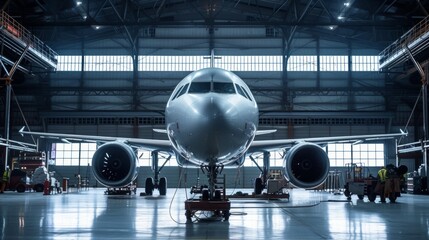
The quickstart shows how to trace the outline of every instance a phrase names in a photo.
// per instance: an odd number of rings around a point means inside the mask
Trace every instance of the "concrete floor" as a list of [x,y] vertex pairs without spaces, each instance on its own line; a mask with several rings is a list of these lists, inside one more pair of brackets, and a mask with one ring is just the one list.
[[[429,196],[403,194],[395,204],[375,202],[371,203],[367,199],[359,200],[354,195],[349,203],[343,195],[294,189],[290,191],[291,200],[232,200],[231,216],[228,223],[209,218],[202,212],[200,220],[193,223],[186,223],[184,203],[187,194],[184,189],[179,189],[175,195],[175,189],[169,189],[166,197],[157,196],[149,197],[140,197],[139,195],[121,196],[104,195],[104,189],[91,189],[80,193],[72,192],[67,194],[44,196],[40,193],[24,193],[6,192],[0,195],[0,218],[1,239],[429,239]],[[242,192],[252,192],[249,188]],[[139,188],[137,193],[144,190]]]

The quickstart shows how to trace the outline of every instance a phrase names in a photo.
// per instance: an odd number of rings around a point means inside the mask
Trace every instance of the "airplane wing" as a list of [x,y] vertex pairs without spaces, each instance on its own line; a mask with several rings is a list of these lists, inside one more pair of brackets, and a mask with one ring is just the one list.
[[397,138],[401,137],[405,137],[408,133],[402,131],[399,133],[385,134],[363,135],[346,136],[328,137],[302,138],[298,139],[290,139],[268,140],[254,140],[247,151],[249,152],[268,151],[273,150],[277,150],[281,148],[289,148],[299,143],[304,142],[312,143],[320,145],[323,145],[331,143],[359,143],[363,142],[381,140]]
[[169,140],[142,139],[138,138],[128,138],[112,137],[104,136],[82,135],[72,134],[52,133],[25,131],[23,126],[19,132],[22,135],[30,135],[48,139],[55,139],[67,142],[105,142],[120,141],[126,143],[135,148],[140,148],[148,150],[162,150],[168,152],[172,152],[173,148]]
[[10,149],[19,150],[17,151],[33,152],[37,152],[37,147],[35,144],[31,144],[23,142],[11,140],[9,138],[9,140],[2,138],[0,138],[0,146],[4,146],[9,148]]

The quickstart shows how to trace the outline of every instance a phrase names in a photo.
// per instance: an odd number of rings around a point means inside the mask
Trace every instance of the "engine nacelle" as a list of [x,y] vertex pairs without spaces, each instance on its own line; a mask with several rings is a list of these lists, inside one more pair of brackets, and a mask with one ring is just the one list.
[[94,154],[92,160],[92,167],[95,178],[102,184],[108,187],[121,187],[125,186],[129,184],[136,179],[138,172],[138,159],[136,154],[130,146],[124,143],[120,142],[108,142],[99,147]]
[[299,143],[291,148],[287,153],[284,159],[284,168],[285,177],[295,186],[301,188],[314,188],[320,185],[324,182],[328,175],[330,166],[329,159],[326,152],[319,146],[315,144],[311,143]]

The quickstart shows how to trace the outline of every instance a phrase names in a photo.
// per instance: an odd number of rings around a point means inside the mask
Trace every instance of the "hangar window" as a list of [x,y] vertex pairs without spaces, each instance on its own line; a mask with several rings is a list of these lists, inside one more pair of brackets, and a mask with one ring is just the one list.
[[[96,55],[84,56],[82,62],[82,56],[78,55],[59,55],[58,60],[57,71],[133,71],[133,60],[131,56],[125,55],[111,55],[107,56],[101,55]],[[201,55],[199,56],[164,56],[142,55],[138,57],[138,71],[194,71],[205,68],[210,67],[210,57]],[[275,56],[216,56],[214,66],[231,71],[283,71],[283,57],[279,55]],[[320,67],[320,71],[349,71],[349,57],[346,55],[321,55],[318,62],[318,55],[291,55],[287,61],[287,71],[317,71],[318,63]],[[369,56],[351,56],[351,71],[379,71],[379,56]]]
[[81,71],[82,69],[82,56],[76,55],[65,55],[61,56],[62,55],[58,56],[57,71]]
[[370,144],[358,144],[354,145],[350,144],[328,144],[327,148],[328,156],[330,160],[330,165],[333,167],[343,167],[347,164],[349,164],[353,161],[355,163],[361,163],[365,166],[370,167],[383,166],[385,165],[384,152],[384,144],[380,143],[372,143]]
[[[150,163],[152,162],[151,158],[151,151],[143,150],[139,149],[138,151],[139,161],[139,166],[142,167],[151,167],[152,164]],[[168,157],[169,155],[162,152],[159,152],[158,155],[159,166],[161,166],[165,161]],[[176,160],[175,156],[172,156],[169,161],[164,165],[167,166],[178,166],[177,160]]]
[[317,56],[313,55],[303,56],[297,56],[291,55],[293,56],[290,56],[287,62],[287,70],[290,71],[317,71]]
[[320,71],[348,71],[348,56],[340,56],[322,55],[324,56],[320,56]]
[[133,71],[133,62],[131,56],[124,55],[120,56],[121,55],[113,56],[102,56],[99,55],[95,56],[85,56],[84,59],[85,64],[84,65],[84,71]]
[[352,71],[378,71],[379,69],[379,56],[352,56]]
[[51,159],[55,160],[55,165],[60,166],[87,166],[91,164],[92,157],[96,149],[96,143],[53,143],[51,147]]

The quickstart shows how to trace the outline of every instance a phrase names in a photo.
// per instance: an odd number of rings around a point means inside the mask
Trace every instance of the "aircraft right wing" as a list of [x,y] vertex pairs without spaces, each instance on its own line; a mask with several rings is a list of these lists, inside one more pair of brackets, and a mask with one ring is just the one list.
[[323,145],[331,143],[348,143],[363,142],[381,140],[403,137],[407,136],[408,133],[402,131],[399,133],[385,134],[363,135],[346,136],[326,137],[305,138],[293,139],[265,140],[254,140],[247,151],[250,152],[266,151],[275,150],[283,148],[289,148],[299,143],[307,142],[308,143],[313,143],[319,145]]

